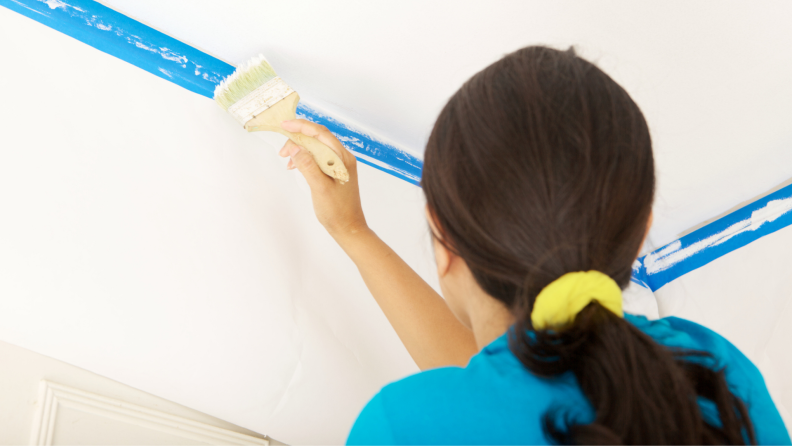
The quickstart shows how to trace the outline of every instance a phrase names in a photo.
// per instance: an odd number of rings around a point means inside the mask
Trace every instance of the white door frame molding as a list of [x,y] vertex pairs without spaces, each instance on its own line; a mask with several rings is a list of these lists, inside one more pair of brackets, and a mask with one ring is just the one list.
[[211,444],[240,445],[270,445],[268,440],[242,434],[185,418],[173,415],[53,382],[42,380],[40,384],[30,443],[32,445],[51,445],[59,408],[69,408],[123,422],[136,426]]

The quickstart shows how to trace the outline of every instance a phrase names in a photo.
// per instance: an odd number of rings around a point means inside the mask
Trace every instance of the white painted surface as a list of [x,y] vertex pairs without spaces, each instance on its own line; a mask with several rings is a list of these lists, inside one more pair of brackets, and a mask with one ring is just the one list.
[[191,0],[189,4],[151,0],[102,0],[106,4],[235,65],[260,52],[268,58],[277,71],[304,98],[420,153],[436,116],[450,95],[469,77],[504,54],[530,44],[549,44],[563,49],[572,43],[626,88],[645,113],[654,140],[659,183],[651,245],[656,248],[674,240],[678,234],[792,177],[792,49],[791,2],[780,0],[757,3],[728,0],[636,2],[630,0],[560,1],[526,0],[365,1],[359,0],[270,2]]
[[[264,444],[267,440],[264,436],[194,410],[149,394],[79,368],[10,344],[0,341],[0,445],[41,444],[48,437],[52,445],[79,444],[126,444],[149,445],[203,444]],[[50,388],[45,380],[54,380],[69,391],[49,392],[49,398],[40,393],[41,387]],[[43,417],[37,417],[47,402],[49,419],[43,424]],[[167,428],[179,427],[175,431]]]

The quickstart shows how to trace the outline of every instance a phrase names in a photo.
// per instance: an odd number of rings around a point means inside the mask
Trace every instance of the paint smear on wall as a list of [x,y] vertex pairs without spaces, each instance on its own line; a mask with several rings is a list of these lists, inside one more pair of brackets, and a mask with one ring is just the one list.
[[723,230],[684,248],[679,240],[656,252],[650,254],[645,257],[644,264],[648,274],[653,274],[667,269],[704,250],[721,244],[746,231],[756,231],[765,224],[773,221],[792,210],[792,197],[787,199],[770,201],[766,206],[753,212],[750,218],[736,223]]
[[637,260],[633,266],[633,282],[647,287],[654,291],[673,280],[755,240],[792,224],[792,185],[789,185],[693,232]]

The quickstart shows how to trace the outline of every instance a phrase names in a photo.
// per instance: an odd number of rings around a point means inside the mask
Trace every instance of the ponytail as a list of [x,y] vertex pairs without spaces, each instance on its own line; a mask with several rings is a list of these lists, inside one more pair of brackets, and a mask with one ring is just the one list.
[[[571,371],[594,409],[595,417],[593,422],[586,424],[577,423],[565,414],[563,406],[557,406],[544,415],[543,426],[548,437],[558,444],[734,444],[757,443],[744,403],[729,391],[722,369],[715,371],[691,360],[709,357],[707,353],[685,350],[673,351],[659,344],[631,324],[594,301],[586,306],[576,317],[573,324],[560,331],[545,330],[533,331],[525,318],[516,324],[509,338],[510,348],[527,369],[539,376],[550,378]],[[722,427],[704,422],[697,402],[698,397],[706,398],[716,404]]]

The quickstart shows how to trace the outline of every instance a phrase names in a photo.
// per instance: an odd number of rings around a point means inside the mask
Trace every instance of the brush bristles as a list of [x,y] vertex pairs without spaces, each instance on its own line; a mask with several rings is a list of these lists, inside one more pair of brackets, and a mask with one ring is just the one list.
[[214,100],[225,110],[238,101],[265,83],[276,77],[276,73],[266,60],[262,54],[240,65],[236,71],[222,81],[216,88],[214,92]]

